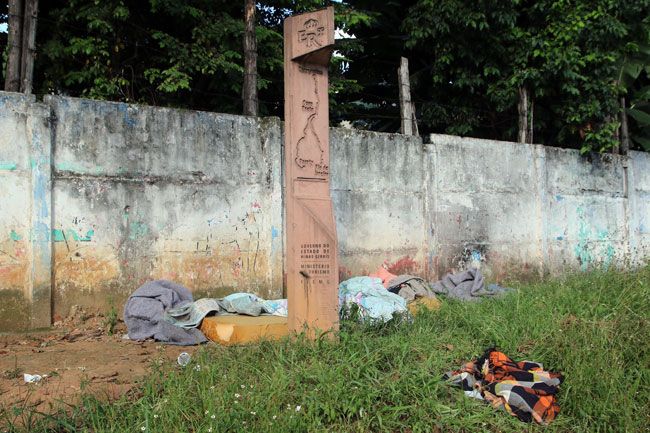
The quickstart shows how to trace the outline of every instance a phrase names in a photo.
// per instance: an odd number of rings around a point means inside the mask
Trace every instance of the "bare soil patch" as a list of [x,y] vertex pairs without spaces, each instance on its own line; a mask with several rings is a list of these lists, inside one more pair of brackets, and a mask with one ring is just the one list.
[[[74,315],[56,323],[52,329],[36,332],[12,334],[0,334],[0,408],[11,409],[28,409],[43,413],[53,413],[57,408],[77,403],[81,390],[109,399],[115,399],[134,389],[138,383],[151,369],[153,363],[176,359],[181,352],[193,353],[198,346],[188,347],[165,345],[151,341],[139,342],[123,339],[127,328],[118,320],[110,336],[106,318],[101,315],[73,308]],[[25,383],[23,373],[42,375],[43,379],[36,383]]]

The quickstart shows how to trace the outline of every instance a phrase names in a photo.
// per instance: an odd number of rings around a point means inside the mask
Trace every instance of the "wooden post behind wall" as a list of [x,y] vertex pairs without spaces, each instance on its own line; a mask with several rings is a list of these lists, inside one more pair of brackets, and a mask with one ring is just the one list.
[[400,62],[400,66],[398,70],[399,91],[400,105],[401,129],[401,133],[407,135],[418,135],[417,124],[415,117],[415,112],[411,98],[409,66],[407,58],[401,57]]

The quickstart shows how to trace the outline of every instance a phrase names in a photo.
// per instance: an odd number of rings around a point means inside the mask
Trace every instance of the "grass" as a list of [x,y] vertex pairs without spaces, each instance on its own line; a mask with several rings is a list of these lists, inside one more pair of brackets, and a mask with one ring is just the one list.
[[[421,312],[413,323],[370,327],[346,323],[336,342],[325,339],[313,342],[300,339],[229,348],[209,346],[197,353],[188,367],[154,363],[154,371],[136,394],[108,403],[86,396],[80,405],[51,417],[29,418],[28,430],[42,432],[223,432],[230,431],[279,432],[481,432],[635,432],[650,431],[650,266],[633,273],[600,272],[570,276],[563,279],[534,284],[514,285],[516,292],[499,299],[477,303],[445,302],[439,312]],[[561,415],[548,427],[526,424],[481,402],[465,397],[461,391],[447,386],[439,380],[443,373],[482,353],[485,348],[495,345],[516,360],[527,359],[542,362],[546,368],[565,373],[565,381],[560,392]],[[8,431],[21,431],[9,410],[3,414]]]

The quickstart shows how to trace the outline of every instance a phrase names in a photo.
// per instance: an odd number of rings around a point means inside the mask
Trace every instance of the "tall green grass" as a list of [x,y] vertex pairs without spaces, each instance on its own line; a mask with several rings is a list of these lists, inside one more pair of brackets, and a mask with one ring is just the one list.
[[[371,327],[346,323],[336,342],[325,339],[311,342],[300,339],[229,348],[210,346],[199,352],[185,369],[171,364],[156,365],[137,394],[110,403],[86,396],[80,405],[54,416],[29,419],[28,430],[42,432],[220,432],[232,431],[307,432],[510,432],[533,431],[572,432],[650,432],[650,266],[633,273],[599,272],[570,276],[561,280],[515,286],[516,291],[502,298],[475,303],[445,301],[440,311],[419,313],[414,322]],[[526,424],[479,401],[465,397],[460,390],[449,387],[439,380],[443,373],[478,355],[495,345],[511,357],[542,362],[546,368],[565,373],[565,381],[560,392],[561,415],[548,427]],[[8,431],[20,431],[15,415],[10,408],[1,415]]]

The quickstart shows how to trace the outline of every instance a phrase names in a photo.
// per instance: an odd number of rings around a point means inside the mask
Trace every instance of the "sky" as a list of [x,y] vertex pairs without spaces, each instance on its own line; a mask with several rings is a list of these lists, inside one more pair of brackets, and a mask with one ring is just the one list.
[[0,25],[0,32],[7,33],[7,23],[3,23],[1,24]]

